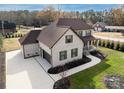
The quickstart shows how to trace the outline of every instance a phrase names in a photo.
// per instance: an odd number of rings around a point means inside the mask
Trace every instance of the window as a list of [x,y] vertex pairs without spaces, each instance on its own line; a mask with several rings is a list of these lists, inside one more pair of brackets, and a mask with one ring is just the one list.
[[76,48],[74,49],[72,49],[71,52],[71,57],[75,57],[78,56],[78,49]]
[[62,51],[60,52],[59,53],[59,58],[60,60],[64,60],[67,59],[67,51]]
[[66,38],[65,41],[66,43],[70,43],[73,42],[73,36],[72,35],[68,35],[64,38]]

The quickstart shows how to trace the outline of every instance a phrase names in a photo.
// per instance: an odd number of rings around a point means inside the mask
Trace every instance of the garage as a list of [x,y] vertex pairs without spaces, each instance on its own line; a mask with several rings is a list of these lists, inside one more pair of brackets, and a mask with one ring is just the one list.
[[43,50],[43,58],[46,59],[50,64],[51,62],[51,57],[47,52]]
[[38,56],[39,54],[39,46],[36,42],[36,44],[29,44],[23,45],[23,50],[24,58],[33,57],[34,56]]
[[30,32],[19,39],[20,45],[21,45],[24,57],[25,58],[27,58],[39,55],[40,51],[39,50],[39,45],[37,39],[38,36],[41,31],[42,30],[31,30]]

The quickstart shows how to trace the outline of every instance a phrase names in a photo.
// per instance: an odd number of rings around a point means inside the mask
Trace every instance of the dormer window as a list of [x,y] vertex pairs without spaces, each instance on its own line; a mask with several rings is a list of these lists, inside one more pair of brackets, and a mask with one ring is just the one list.
[[73,35],[67,35],[65,38],[65,43],[72,43],[73,41]]

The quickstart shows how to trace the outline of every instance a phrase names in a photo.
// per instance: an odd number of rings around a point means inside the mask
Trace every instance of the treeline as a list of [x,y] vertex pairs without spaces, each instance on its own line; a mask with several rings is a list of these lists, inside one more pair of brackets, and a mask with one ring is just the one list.
[[41,26],[49,24],[51,22],[56,20],[61,17],[62,18],[80,18],[84,20],[88,23],[92,25],[93,24],[97,22],[97,21],[104,22],[109,25],[119,25],[123,26],[124,24],[124,16],[123,7],[121,8],[101,11],[88,10],[83,12],[76,11],[74,12],[68,12],[62,11],[58,9],[56,9],[52,6],[47,6],[41,11],[30,11],[26,10],[12,11],[0,11],[0,20],[4,20],[16,23],[17,25],[34,26],[40,27]]

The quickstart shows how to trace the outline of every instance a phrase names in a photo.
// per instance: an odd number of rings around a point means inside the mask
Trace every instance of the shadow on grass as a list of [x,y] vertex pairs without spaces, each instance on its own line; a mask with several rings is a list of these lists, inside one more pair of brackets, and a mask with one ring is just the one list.
[[[104,61],[102,61],[102,62],[90,68],[80,72],[69,77],[71,81],[71,87],[69,88],[73,88],[76,89],[74,88],[78,89],[82,89],[80,88],[85,89],[95,89],[96,88],[95,84],[96,86],[96,82],[92,79],[94,79],[94,77],[98,75],[104,71],[111,66]],[[106,60],[108,60],[107,58]]]

